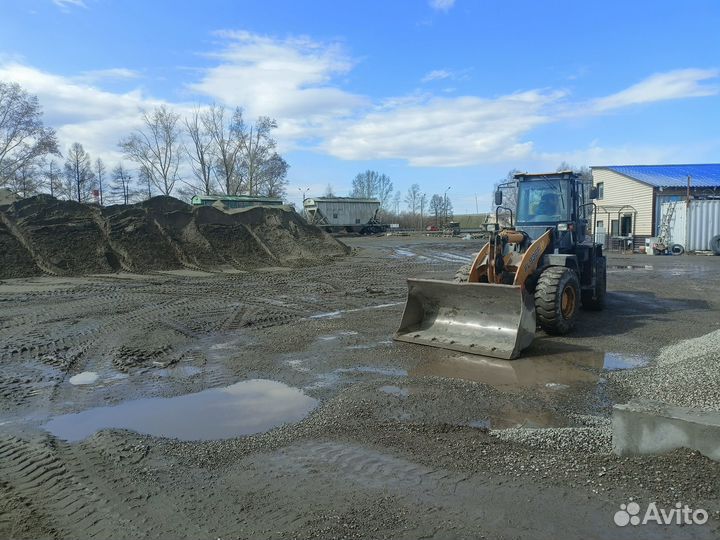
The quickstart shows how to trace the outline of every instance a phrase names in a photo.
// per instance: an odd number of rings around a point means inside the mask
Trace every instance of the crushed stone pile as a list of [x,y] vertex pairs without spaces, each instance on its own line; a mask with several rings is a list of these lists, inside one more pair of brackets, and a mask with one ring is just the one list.
[[26,277],[46,274],[68,276],[121,271],[140,272],[188,268],[202,270],[229,269],[248,269],[264,266],[295,266],[320,263],[330,258],[348,253],[348,248],[319,228],[308,224],[294,211],[283,207],[254,207],[230,214],[213,207],[194,207],[171,197],[159,196],[134,205],[116,205],[103,208],[56,199],[48,195],[38,195],[0,208],[0,278]]
[[636,398],[657,401],[679,406],[695,408],[708,411],[720,411],[720,329],[702,336],[682,341],[662,349],[654,364],[648,367],[612,373],[609,377]]

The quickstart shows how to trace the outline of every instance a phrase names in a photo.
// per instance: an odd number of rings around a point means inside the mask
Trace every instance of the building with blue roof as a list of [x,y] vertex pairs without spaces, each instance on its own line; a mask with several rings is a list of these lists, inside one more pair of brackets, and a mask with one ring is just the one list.
[[601,231],[610,237],[626,239],[636,247],[643,246],[646,238],[660,235],[660,208],[663,203],[674,201],[683,201],[687,199],[720,198],[720,164],[673,164],[671,165],[625,165],[595,166],[591,167],[594,186],[598,187],[599,197],[595,202],[597,206],[594,227],[595,231]]

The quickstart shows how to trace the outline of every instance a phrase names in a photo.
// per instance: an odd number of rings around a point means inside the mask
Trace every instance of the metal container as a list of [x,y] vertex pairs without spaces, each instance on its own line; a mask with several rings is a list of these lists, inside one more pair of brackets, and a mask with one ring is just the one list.
[[[711,250],[710,241],[714,236],[720,234],[720,200],[713,199],[709,200],[692,200],[688,206],[685,202],[674,203],[670,202],[662,204],[662,216],[672,211],[672,217],[670,221],[670,232],[669,245],[678,244],[684,247],[686,251],[702,251]],[[674,211],[670,208],[675,204]]]

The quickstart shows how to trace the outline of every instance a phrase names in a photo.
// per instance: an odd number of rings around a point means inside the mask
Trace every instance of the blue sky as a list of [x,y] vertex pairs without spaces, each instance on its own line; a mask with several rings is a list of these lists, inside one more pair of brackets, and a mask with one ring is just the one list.
[[717,162],[720,149],[720,4],[715,1],[477,1],[463,0],[371,1],[273,1],[0,0],[0,79],[17,81],[41,99],[47,123],[56,127],[63,148],[78,140],[94,155],[112,164],[120,159],[116,142],[139,125],[140,111],[165,103],[184,113],[196,105],[211,102],[243,107],[250,118],[268,114],[278,121],[277,139],[290,167],[289,199],[298,200],[300,187],[318,195],[329,182],[343,195],[355,174],[370,168],[388,174],[403,193],[415,181],[428,193],[442,193],[448,186],[457,212],[474,212],[477,193],[481,211],[489,206],[491,185],[511,168],[532,171],[554,169],[562,160],[576,165]]

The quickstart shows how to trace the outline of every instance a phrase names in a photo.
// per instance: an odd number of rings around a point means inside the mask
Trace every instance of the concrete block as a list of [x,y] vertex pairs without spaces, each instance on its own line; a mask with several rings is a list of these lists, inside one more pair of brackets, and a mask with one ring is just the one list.
[[635,401],[630,403],[614,406],[612,422],[613,436],[613,449],[616,454],[623,456],[645,454],[659,454],[679,448],[686,448],[698,451],[713,460],[720,461],[720,412],[708,412],[651,401]]

